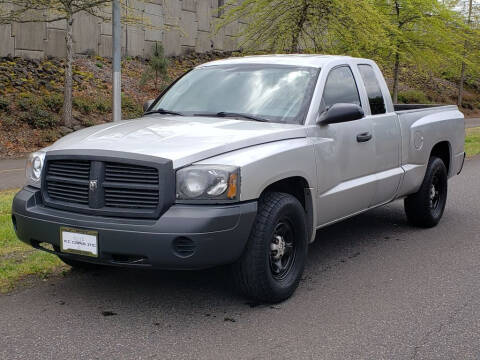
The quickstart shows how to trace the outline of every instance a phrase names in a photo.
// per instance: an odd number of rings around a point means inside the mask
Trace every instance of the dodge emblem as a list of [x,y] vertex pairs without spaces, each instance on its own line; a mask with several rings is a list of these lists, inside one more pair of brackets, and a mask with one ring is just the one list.
[[89,185],[89,190],[93,192],[97,190],[97,180],[90,180]]

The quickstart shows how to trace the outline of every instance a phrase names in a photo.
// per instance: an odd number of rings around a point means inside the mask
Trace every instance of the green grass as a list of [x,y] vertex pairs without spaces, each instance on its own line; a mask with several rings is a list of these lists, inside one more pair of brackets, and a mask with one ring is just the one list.
[[475,127],[477,128],[471,128],[466,130],[465,150],[468,157],[474,156],[480,154],[480,127]]
[[16,190],[0,191],[0,293],[4,293],[10,291],[22,280],[30,276],[35,276],[44,278],[50,274],[61,269],[63,264],[56,256],[34,249],[18,240],[13,229],[11,221],[11,208],[12,200]]

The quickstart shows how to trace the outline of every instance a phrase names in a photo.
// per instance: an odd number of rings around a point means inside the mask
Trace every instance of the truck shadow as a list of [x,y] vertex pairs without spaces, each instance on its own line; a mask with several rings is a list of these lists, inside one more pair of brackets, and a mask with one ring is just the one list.
[[[202,309],[215,309],[242,304],[256,305],[250,303],[235,291],[232,285],[228,268],[220,267],[212,269],[197,271],[169,271],[135,270],[108,268],[88,272],[72,270],[63,281],[56,283],[56,294],[66,293],[73,294],[97,307],[100,302],[105,311],[119,313],[118,309],[133,306],[148,309],[162,307],[202,311]],[[403,214],[403,209],[398,203],[371,211],[318,231],[316,242],[310,246],[308,262],[303,280],[313,279],[313,282],[321,282],[321,273],[352,259],[365,251],[375,251],[375,245],[380,242],[400,240],[403,232],[408,232],[410,228]],[[298,293],[302,291],[301,285]]]

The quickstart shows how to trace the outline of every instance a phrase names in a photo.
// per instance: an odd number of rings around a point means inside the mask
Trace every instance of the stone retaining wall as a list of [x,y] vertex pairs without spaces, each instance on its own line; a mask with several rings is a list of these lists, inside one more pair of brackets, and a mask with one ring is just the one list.
[[[136,9],[133,16],[141,16],[147,26],[135,25],[123,26],[122,52],[124,56],[136,56],[145,57],[150,54],[156,41],[163,43],[166,55],[171,56],[180,55],[190,51],[203,52],[214,50],[236,50],[237,42],[235,36],[243,24],[235,23],[230,25],[215,35],[213,30],[219,7],[223,4],[225,0],[150,0],[146,1],[128,0],[128,7]],[[42,58],[46,56],[64,57],[66,53],[65,36],[65,21],[60,21],[49,23],[36,23],[0,25],[0,57],[9,55],[31,58]],[[112,52],[112,30],[111,23],[107,23],[98,18],[86,13],[80,13],[75,16],[73,27],[74,47],[76,54],[97,55],[104,57],[110,57]]]

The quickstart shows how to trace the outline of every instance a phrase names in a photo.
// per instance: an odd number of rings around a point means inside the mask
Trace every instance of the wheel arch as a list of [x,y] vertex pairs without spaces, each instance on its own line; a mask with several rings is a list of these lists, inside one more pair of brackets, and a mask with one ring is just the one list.
[[439,157],[444,163],[447,170],[447,175],[450,176],[451,169],[452,155],[452,151],[450,142],[445,140],[446,141],[441,141],[436,143],[432,148],[431,152],[430,153],[430,157],[435,156],[435,157]]
[[315,216],[315,207],[313,202],[314,196],[314,192],[307,179],[302,176],[289,176],[272,182],[265,186],[261,192],[260,197],[267,192],[281,192],[289,194],[296,198],[301,204],[305,211],[306,219],[307,231],[309,242],[313,242],[315,235],[315,226],[314,222]]

